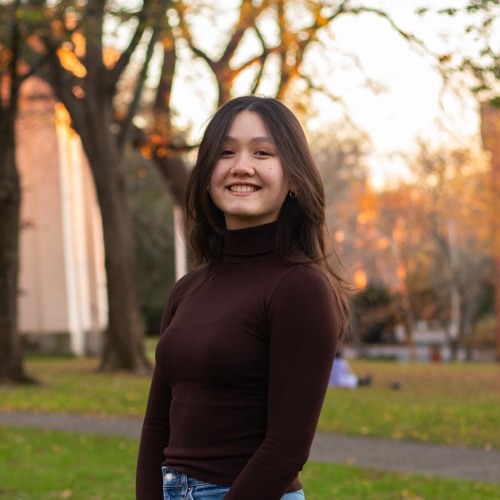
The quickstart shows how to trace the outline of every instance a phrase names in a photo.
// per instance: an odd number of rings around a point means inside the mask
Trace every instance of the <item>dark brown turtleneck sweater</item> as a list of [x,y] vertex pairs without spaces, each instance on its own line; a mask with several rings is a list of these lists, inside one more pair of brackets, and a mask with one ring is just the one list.
[[142,433],[137,471],[137,499],[142,500],[163,500],[161,464],[204,481],[230,487],[226,500],[277,500],[286,492],[294,491],[302,487],[297,477],[307,459],[323,401],[335,352],[339,328],[333,294],[327,280],[321,272],[307,265],[283,262],[274,252],[276,223],[226,233],[223,261],[210,279],[200,286],[192,286],[199,281],[200,271],[191,272],[177,283],[167,303],[156,353],[156,363]]

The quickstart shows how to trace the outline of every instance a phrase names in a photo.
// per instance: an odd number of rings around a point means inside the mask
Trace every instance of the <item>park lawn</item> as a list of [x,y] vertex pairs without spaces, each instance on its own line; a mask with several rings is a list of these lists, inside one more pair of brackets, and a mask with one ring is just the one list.
[[[355,435],[364,435],[425,442],[446,443],[456,445],[500,449],[500,399],[498,395],[498,381],[500,377],[500,364],[432,364],[356,361],[351,364],[357,374],[371,373],[374,382],[371,387],[353,390],[333,388],[328,390],[319,425],[319,431]],[[86,415],[143,417],[150,380],[148,376],[136,376],[124,373],[108,374],[97,373],[98,359],[50,358],[27,358],[26,366],[29,373],[42,383],[37,386],[13,387],[0,386],[0,410],[88,414]],[[397,380],[402,388],[396,391],[389,386]]]
[[69,413],[85,415],[143,417],[149,389],[150,377],[133,375],[125,372],[111,373],[98,373],[99,360],[92,358],[42,358],[27,359],[26,365],[28,374],[36,378],[39,384],[16,387],[10,386],[0,386],[0,411],[27,411],[49,413]]
[[[134,500],[135,467],[138,443],[133,439],[24,428],[0,427],[0,497],[15,500],[39,500],[63,498],[87,500]],[[494,484],[385,472],[344,465],[308,463],[301,476],[309,500],[356,499],[447,499],[451,498],[472,500],[477,499],[500,498],[500,484]]]
[[[460,446],[481,447],[485,449],[500,449],[500,401],[498,387],[500,376],[500,364],[417,364],[386,362],[357,361],[352,363],[353,370],[360,375],[369,374],[373,375],[373,386],[354,390],[334,388],[328,390],[319,425],[321,431],[354,435],[365,435],[397,439],[450,444]],[[402,386],[398,391],[390,387],[396,381]]]

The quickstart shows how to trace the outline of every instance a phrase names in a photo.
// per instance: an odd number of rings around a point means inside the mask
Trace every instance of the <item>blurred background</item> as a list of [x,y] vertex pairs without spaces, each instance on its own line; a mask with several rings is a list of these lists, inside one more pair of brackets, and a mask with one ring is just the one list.
[[102,370],[148,371],[150,364],[144,349],[145,335],[157,336],[164,303],[175,280],[190,267],[180,230],[186,181],[205,122],[221,103],[232,97],[250,93],[279,97],[300,117],[324,180],[327,196],[328,227],[346,277],[359,291],[353,302],[353,320],[344,347],[349,356],[425,361],[500,360],[500,270],[498,206],[500,182],[499,46],[498,1],[426,2],[266,0],[105,2],[1,1],[1,6],[0,243],[1,252],[0,331],[1,377],[5,380],[23,380],[23,353],[45,351],[100,355]]

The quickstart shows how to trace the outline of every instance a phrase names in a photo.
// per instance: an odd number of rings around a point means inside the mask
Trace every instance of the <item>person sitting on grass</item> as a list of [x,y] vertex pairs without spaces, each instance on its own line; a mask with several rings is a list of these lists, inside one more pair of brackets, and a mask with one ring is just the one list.
[[364,377],[359,377],[353,373],[346,359],[343,358],[341,352],[337,351],[333,365],[329,381],[329,387],[338,387],[355,388],[359,386],[370,386],[372,382],[371,374]]

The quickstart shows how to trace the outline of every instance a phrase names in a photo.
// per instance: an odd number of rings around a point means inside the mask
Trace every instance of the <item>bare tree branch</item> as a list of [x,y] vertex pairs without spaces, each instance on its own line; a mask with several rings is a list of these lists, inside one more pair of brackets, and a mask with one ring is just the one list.
[[259,70],[254,79],[251,89],[251,93],[254,94],[257,90],[258,86],[259,86],[262,79],[264,70],[265,64],[269,55],[269,52],[265,51],[260,58],[260,65]]
[[412,34],[402,30],[395,22],[390,15],[386,12],[382,10],[374,8],[362,7],[358,7],[345,10],[345,13],[357,15],[363,13],[371,13],[376,15],[386,20],[393,29],[406,40],[414,43],[427,54],[431,54],[427,47],[421,39]]
[[239,20],[225,49],[221,57],[217,62],[218,65],[228,65],[248,28],[254,25],[256,20],[267,6],[267,2],[263,2],[259,7],[253,7],[252,0],[243,0],[241,4]]
[[132,56],[141,40],[147,27],[151,24],[161,23],[170,0],[145,0],[144,6],[137,16],[138,20],[138,24],[126,49],[121,53],[120,57],[115,65],[109,72],[107,84],[111,87],[115,86],[123,72],[128,65]]
[[176,51],[175,40],[170,26],[167,23],[161,37],[163,46],[163,60],[159,84],[158,87],[154,104],[154,108],[157,119],[159,114],[166,114],[165,118],[170,115],[170,100],[176,64]]
[[337,104],[343,102],[342,97],[334,94],[330,91],[324,87],[315,83],[313,79],[309,76],[299,72],[298,74],[300,78],[304,80],[309,88],[313,90],[317,91],[329,98],[333,102]]
[[102,56],[103,21],[104,15],[104,2],[97,0],[89,0],[83,15],[82,28],[85,34],[86,42],[85,55],[82,62],[86,69],[86,77],[87,81],[93,81],[99,79],[99,74],[104,68]]
[[119,150],[123,150],[125,142],[130,132],[132,121],[137,112],[139,105],[142,92],[147,76],[149,66],[159,34],[160,27],[156,26],[152,31],[148,45],[144,62],[142,66],[140,74],[138,76],[134,92],[134,96],[128,108],[128,112],[126,117],[120,124],[120,130],[117,138],[117,142],[119,146]]

